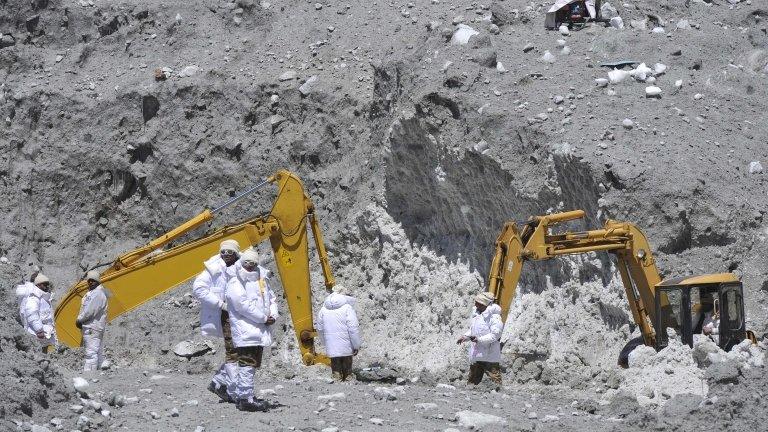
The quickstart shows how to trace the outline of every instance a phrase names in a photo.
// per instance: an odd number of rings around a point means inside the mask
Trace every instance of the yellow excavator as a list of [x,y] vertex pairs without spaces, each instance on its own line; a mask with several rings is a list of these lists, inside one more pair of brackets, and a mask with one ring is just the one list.
[[[121,255],[101,275],[102,283],[112,294],[108,302],[108,321],[112,320],[194,277],[203,270],[203,262],[218,252],[219,243],[226,239],[235,239],[242,245],[255,246],[266,240],[270,241],[304,363],[308,365],[319,363],[329,364],[328,357],[315,351],[314,340],[317,334],[314,328],[311,298],[307,222],[311,227],[326,286],[328,290],[335,284],[315,209],[300,179],[293,173],[282,170],[212,209],[206,209],[195,217],[141,247]],[[218,212],[268,184],[277,185],[277,196],[269,213],[229,226],[223,227],[201,237],[168,249],[162,250],[170,242],[213,219]],[[86,280],[81,280],[69,290],[55,310],[56,329],[60,341],[71,347],[81,346],[82,334],[75,324],[82,298],[87,291]]]
[[746,330],[742,284],[733,273],[724,273],[675,278],[662,281],[644,233],[632,223],[608,220],[602,229],[578,232],[551,233],[550,229],[560,223],[583,218],[586,214],[582,209],[549,215],[530,217],[528,221],[520,224],[511,220],[505,224],[495,243],[495,253],[490,270],[488,291],[493,293],[502,310],[502,320],[506,318],[515,295],[523,264],[527,261],[545,260],[561,256],[600,251],[609,252],[617,258],[617,265],[634,322],[640,329],[641,337],[630,340],[619,355],[619,365],[627,368],[629,352],[642,343],[659,350],[668,345],[668,328],[672,328],[688,346],[693,346],[693,334],[702,333],[703,314],[702,307],[711,307],[712,313],[720,316],[718,346],[727,351],[747,337],[756,344],[755,333]]

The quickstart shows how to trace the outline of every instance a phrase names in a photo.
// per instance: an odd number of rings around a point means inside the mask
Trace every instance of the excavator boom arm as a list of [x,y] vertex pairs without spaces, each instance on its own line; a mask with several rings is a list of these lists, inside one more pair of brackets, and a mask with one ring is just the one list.
[[[320,228],[314,216],[314,208],[297,176],[287,171],[280,171],[268,180],[278,185],[277,198],[269,214],[219,229],[202,237],[155,254],[148,253],[167,243],[168,233],[147,245],[120,257],[139,257],[131,260],[118,259],[113,266],[101,275],[102,283],[110,292],[108,311],[108,321],[127,313],[150,300],[193,278],[203,270],[203,262],[218,253],[219,243],[226,239],[235,239],[242,245],[257,245],[269,238],[272,247],[296,334],[300,342],[303,361],[307,364],[330,361],[326,357],[315,352],[313,339],[314,331],[310,285],[307,219],[310,218],[327,288],[332,287],[334,282],[323,243]],[[67,294],[56,308],[55,319],[59,339],[68,346],[80,346],[82,337],[75,324],[81,301],[87,290],[86,281],[79,281]],[[170,232],[175,239],[180,231],[189,232],[191,226],[199,226],[200,215]],[[311,337],[301,337],[307,333]]]
[[506,222],[497,240],[489,278],[489,292],[493,293],[502,309],[502,319],[506,320],[512,302],[516,294],[516,290],[524,262],[528,260],[545,260],[560,256],[600,251],[609,252],[617,256],[619,270],[633,318],[640,328],[646,345],[654,345],[655,335],[652,325],[655,313],[654,302],[655,287],[661,280],[645,236],[641,230],[629,223],[609,220],[602,229],[579,232],[567,232],[563,234],[551,234],[548,229],[559,223],[585,217],[582,209],[568,212],[549,215],[532,217],[519,229],[516,222]]

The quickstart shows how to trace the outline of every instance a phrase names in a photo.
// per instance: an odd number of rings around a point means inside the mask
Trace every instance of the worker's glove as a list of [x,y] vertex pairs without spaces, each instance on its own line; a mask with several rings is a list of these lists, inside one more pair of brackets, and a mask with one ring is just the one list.
[[83,324],[82,323],[80,320],[76,320],[75,324],[78,329],[82,329]]

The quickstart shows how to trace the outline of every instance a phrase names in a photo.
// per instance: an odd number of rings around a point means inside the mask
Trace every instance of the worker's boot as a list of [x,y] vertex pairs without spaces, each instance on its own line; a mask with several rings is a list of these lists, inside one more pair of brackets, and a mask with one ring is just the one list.
[[223,385],[219,385],[217,386],[215,382],[211,381],[207,387],[208,391],[216,395],[223,401],[229,403],[233,401],[228,394],[227,390],[227,386]]
[[257,400],[239,399],[236,404],[236,408],[241,411],[251,412],[262,411],[266,411],[267,407],[267,403],[261,400]]

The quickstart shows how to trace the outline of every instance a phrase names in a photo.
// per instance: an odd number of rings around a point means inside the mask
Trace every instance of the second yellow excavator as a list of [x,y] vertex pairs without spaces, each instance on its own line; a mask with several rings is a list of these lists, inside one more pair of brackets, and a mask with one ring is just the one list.
[[725,351],[747,338],[757,343],[753,332],[746,330],[742,284],[733,273],[722,273],[670,279],[662,281],[644,233],[632,223],[608,220],[602,229],[558,234],[552,234],[549,229],[560,223],[582,218],[586,215],[582,209],[562,213],[530,217],[528,221],[521,224],[511,221],[505,224],[495,243],[495,253],[490,270],[488,291],[493,293],[502,309],[502,317],[505,321],[514,298],[523,265],[527,261],[546,260],[560,256],[601,251],[609,252],[617,258],[617,267],[626,292],[626,297],[635,323],[640,329],[641,337],[629,341],[619,356],[619,366],[627,367],[629,353],[637,346],[643,343],[658,350],[668,345],[668,328],[672,328],[689,346],[693,345],[693,334],[702,333],[703,311],[709,308],[714,316],[720,316],[718,344]]
[[[218,252],[218,244],[225,239],[235,239],[242,245],[254,246],[266,240],[270,240],[304,364],[329,363],[327,356],[315,352],[314,341],[316,334],[313,321],[310,282],[307,222],[311,228],[327,289],[335,284],[330,267],[320,227],[315,215],[315,209],[300,179],[293,173],[281,170],[258,184],[246,190],[214,209],[207,209],[192,219],[143,246],[119,256],[110,267],[101,274],[101,282],[111,293],[108,306],[108,321],[112,320],[132,310],[155,297],[191,279],[203,270],[203,262]],[[268,184],[276,184],[278,189],[276,199],[269,213],[229,226],[224,227],[194,240],[163,250],[165,245],[214,218],[214,214]],[[71,347],[79,346],[83,337],[75,324],[82,297],[88,291],[84,279],[71,288],[55,309],[56,330],[60,341]]]

